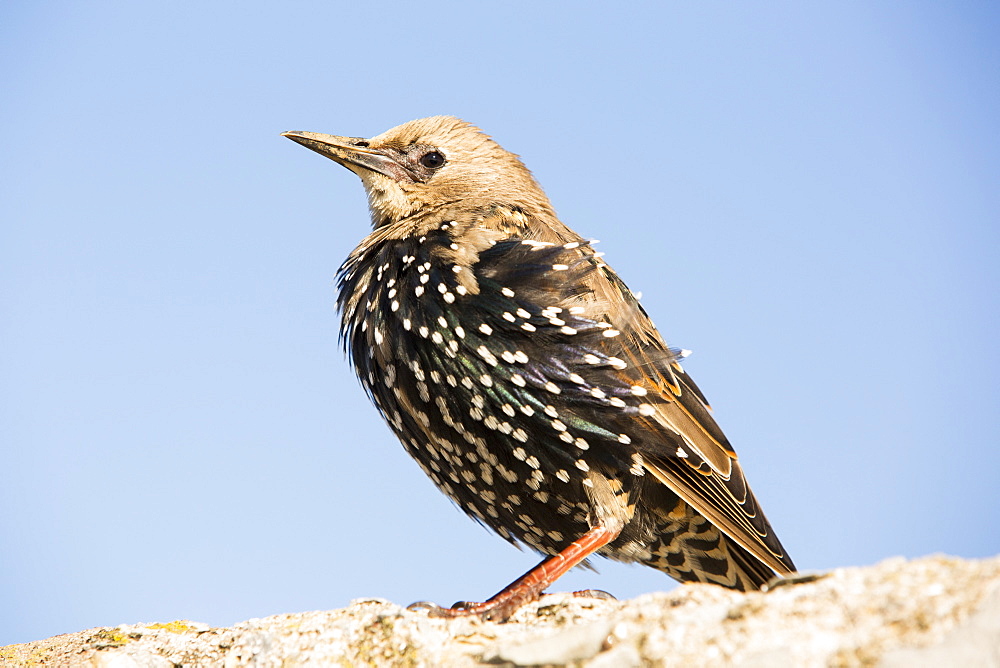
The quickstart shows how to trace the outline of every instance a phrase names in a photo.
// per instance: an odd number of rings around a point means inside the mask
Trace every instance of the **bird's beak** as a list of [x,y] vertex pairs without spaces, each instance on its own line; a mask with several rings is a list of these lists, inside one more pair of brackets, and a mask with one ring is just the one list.
[[361,138],[336,136],[318,133],[299,131],[282,132],[282,135],[316,152],[329,158],[360,175],[359,169],[376,172],[398,181],[412,181],[412,177],[400,164],[377,149],[369,148],[367,140]]

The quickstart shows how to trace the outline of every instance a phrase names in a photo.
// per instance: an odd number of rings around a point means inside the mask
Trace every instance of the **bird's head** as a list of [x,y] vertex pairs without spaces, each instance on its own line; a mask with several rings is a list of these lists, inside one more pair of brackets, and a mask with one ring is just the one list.
[[516,155],[505,150],[475,126],[453,117],[435,116],[405,123],[370,139],[337,136],[308,132],[287,132],[283,135],[337,162],[357,174],[361,179],[367,192],[374,227],[378,227],[405,219],[418,212],[427,212],[459,203],[471,208],[499,204],[518,208],[527,213],[553,213],[548,200],[535,180]]

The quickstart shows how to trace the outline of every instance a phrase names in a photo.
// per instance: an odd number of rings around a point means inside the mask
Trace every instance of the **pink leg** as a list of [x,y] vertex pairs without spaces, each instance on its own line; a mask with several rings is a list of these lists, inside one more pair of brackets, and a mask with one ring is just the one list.
[[556,580],[596,551],[616,538],[620,534],[620,529],[614,530],[601,525],[593,528],[556,555],[545,560],[486,601],[479,603],[461,603],[451,608],[445,608],[429,603],[417,603],[410,606],[411,609],[427,608],[432,616],[449,617],[476,615],[486,620],[505,621],[521,606],[538,598],[544,590]]

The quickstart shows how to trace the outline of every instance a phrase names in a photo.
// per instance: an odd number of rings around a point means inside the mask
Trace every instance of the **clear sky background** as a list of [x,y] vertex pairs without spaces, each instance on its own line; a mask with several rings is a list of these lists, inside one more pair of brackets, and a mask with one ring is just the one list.
[[[538,561],[469,521],[438,493],[370,406],[338,347],[333,276],[369,226],[363,187],[348,171],[279,136],[286,129],[369,137],[415,117],[447,113],[473,121],[526,160],[565,221],[584,235],[600,239],[608,260],[637,292],[669,343],[695,351],[685,366],[710,398],[773,525],[801,569],[827,569],[939,552],[980,558],[1000,552],[1000,10],[988,2],[640,3],[612,10],[604,3],[14,2],[0,13],[0,646],[97,626],[186,618],[221,626],[272,614],[341,607],[360,597],[451,602],[489,596]],[[596,560],[600,573],[575,571],[557,589],[602,588],[623,598],[675,586],[657,571]]]

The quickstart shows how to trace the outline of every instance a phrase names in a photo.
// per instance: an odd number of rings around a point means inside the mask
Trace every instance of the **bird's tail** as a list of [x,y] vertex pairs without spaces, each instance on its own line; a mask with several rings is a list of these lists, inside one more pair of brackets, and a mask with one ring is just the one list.
[[734,541],[730,539],[703,516],[681,500],[673,511],[663,518],[664,523],[657,529],[658,541],[649,546],[650,557],[640,562],[662,571],[678,581],[689,583],[710,583],[742,591],[758,590],[776,575],[774,571]]

